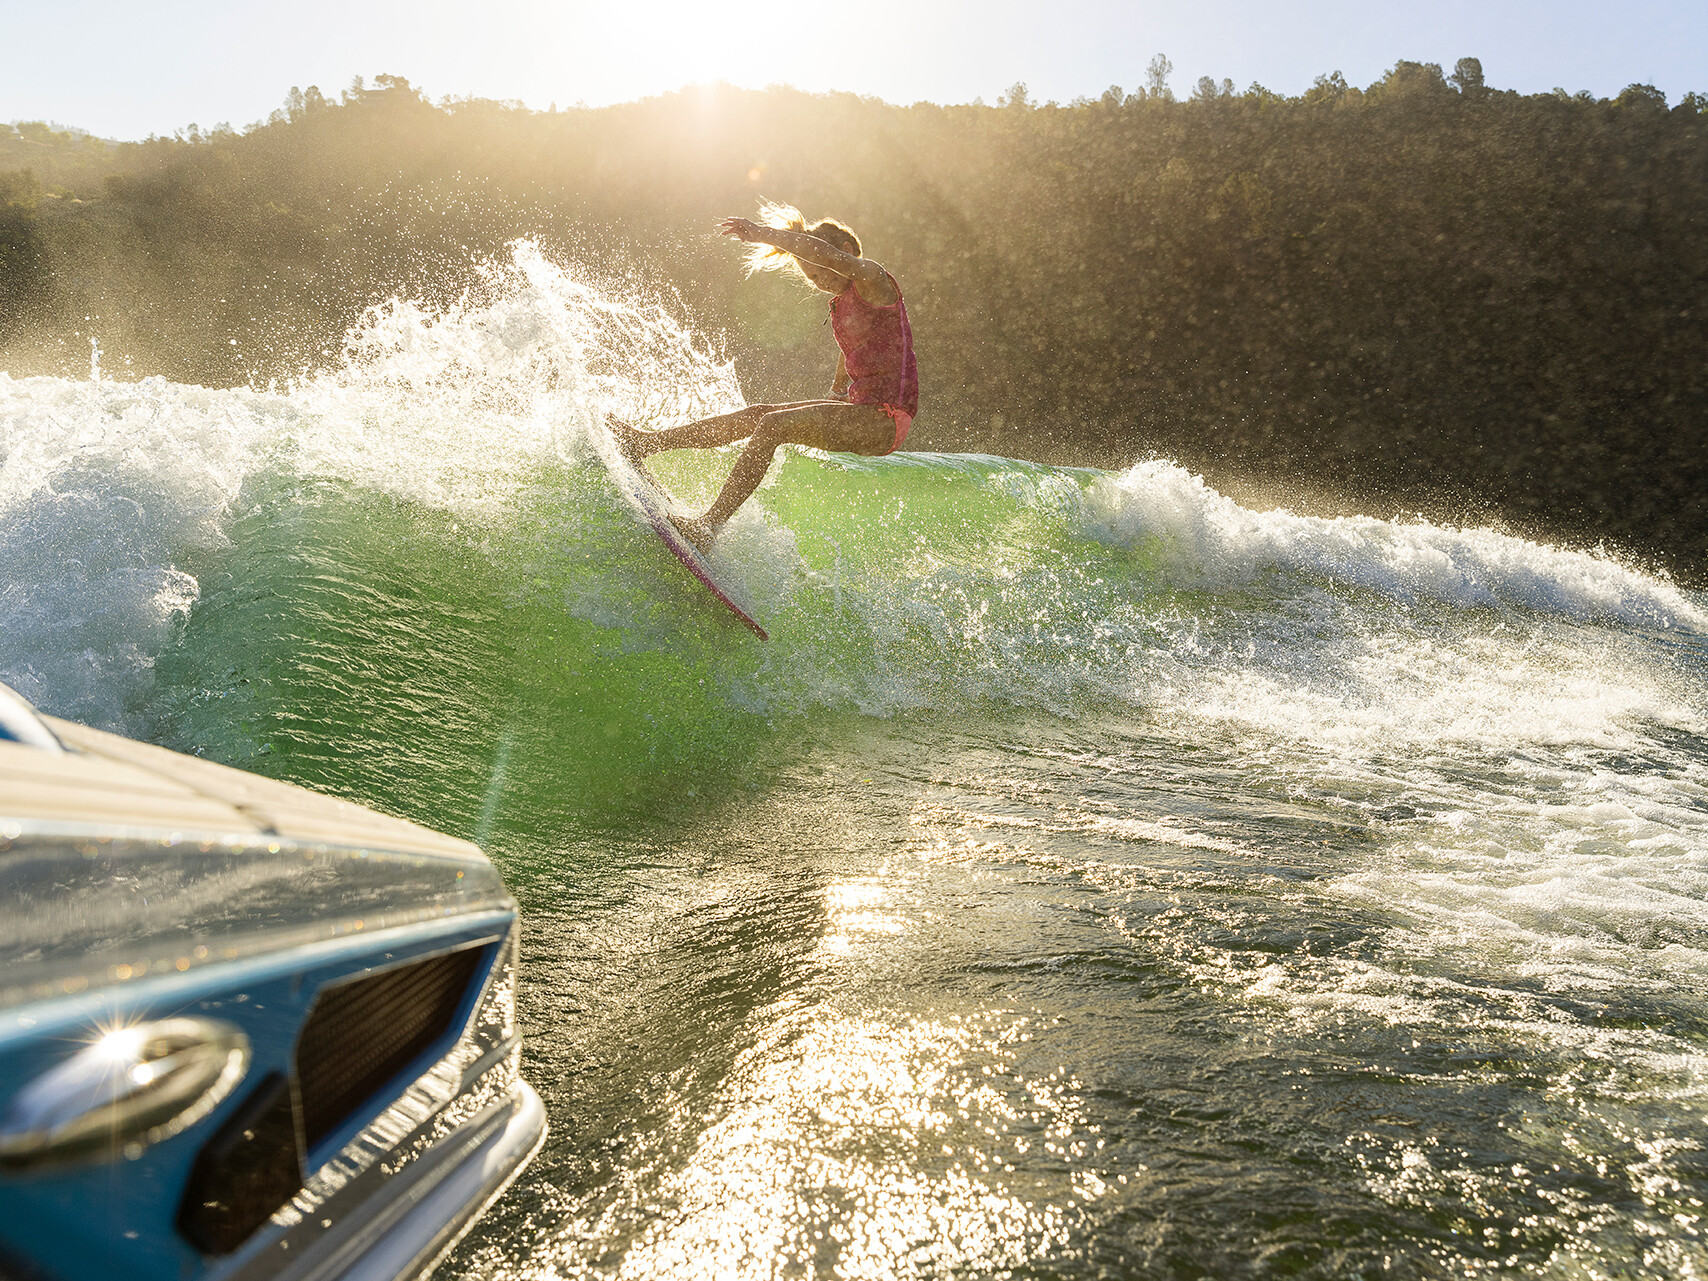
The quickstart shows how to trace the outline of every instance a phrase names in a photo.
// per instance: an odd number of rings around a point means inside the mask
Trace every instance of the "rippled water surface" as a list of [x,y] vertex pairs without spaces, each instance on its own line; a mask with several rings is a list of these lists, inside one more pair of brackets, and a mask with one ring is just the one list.
[[[723,617],[618,501],[586,446],[589,415],[602,404],[656,423],[736,403],[736,378],[662,314],[601,296],[524,248],[483,301],[442,317],[395,305],[370,319],[339,370],[275,391],[0,378],[0,676],[52,711],[347,796],[481,841],[524,906],[527,1069],[551,1113],[547,1147],[438,1273],[457,1277],[950,1276],[1687,1277],[1707,1274],[1708,1063],[1708,615],[1703,598],[1621,564],[1482,531],[1246,510],[1166,461],[1108,474],[965,456],[842,457],[790,452],[718,548],[718,566],[772,632],[766,646]],[[704,499],[729,457],[663,459],[671,483]]]

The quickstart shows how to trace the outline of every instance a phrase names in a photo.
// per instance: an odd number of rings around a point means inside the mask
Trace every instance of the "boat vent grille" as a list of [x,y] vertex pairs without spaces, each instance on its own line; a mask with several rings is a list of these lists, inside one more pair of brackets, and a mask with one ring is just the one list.
[[242,1106],[198,1152],[177,1219],[181,1233],[207,1255],[224,1255],[236,1249],[302,1187],[305,1153],[377,1100],[379,1093],[413,1066],[424,1070],[423,1056],[451,1032],[472,986],[483,976],[493,949],[479,944],[322,987],[298,1037],[293,1077],[273,1073],[252,1090]]
[[323,989],[300,1037],[295,1055],[306,1142],[311,1148],[339,1127],[361,1105],[448,1032],[487,948],[471,947]]
[[207,1255],[230,1253],[301,1188],[303,1181],[299,1127],[290,1081],[283,1073],[271,1073],[253,1090],[240,1108],[198,1152],[180,1207],[178,1225],[183,1235]]

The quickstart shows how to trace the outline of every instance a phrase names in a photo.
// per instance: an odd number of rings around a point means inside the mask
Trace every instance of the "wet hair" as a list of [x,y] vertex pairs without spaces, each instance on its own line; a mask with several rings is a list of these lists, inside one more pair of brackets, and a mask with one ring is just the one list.
[[[837,250],[858,257],[862,256],[861,244],[856,234],[844,224],[834,219],[823,219],[810,226],[800,211],[792,206],[766,200],[760,203],[760,220],[764,225],[778,229],[792,230],[816,237]],[[774,246],[756,243],[749,246],[747,260],[747,274],[763,270],[793,271],[804,283],[812,284],[793,255]]]

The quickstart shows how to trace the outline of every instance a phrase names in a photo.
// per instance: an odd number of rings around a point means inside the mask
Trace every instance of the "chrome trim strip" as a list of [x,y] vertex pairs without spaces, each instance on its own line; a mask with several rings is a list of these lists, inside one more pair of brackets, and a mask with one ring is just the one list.
[[274,1281],[404,1281],[429,1271],[456,1245],[481,1214],[507,1189],[543,1143],[547,1130],[544,1107],[535,1091],[519,1078],[508,1096],[466,1127],[459,1141],[443,1143],[435,1161],[418,1163],[408,1178],[398,1178],[364,1202],[361,1220],[349,1234],[274,1274]]
[[123,841],[169,845],[200,846],[217,845],[264,848],[277,845],[451,861],[471,865],[485,865],[489,860],[479,853],[461,853],[445,848],[419,849],[402,842],[360,842],[314,841],[256,829],[221,830],[151,824],[120,824],[41,819],[0,817],[0,841],[40,838],[56,838],[64,840]]
[[[388,1281],[392,1278],[418,1277],[430,1271],[453,1249],[483,1213],[507,1190],[543,1144],[548,1128],[544,1105],[527,1081],[517,1081],[518,1106],[500,1131],[483,1141],[439,1185],[426,1194],[394,1228],[382,1244],[385,1249],[366,1254],[342,1273],[341,1281]],[[425,1241],[410,1257],[404,1254],[410,1239]]]
[[166,977],[97,987],[49,1001],[39,1001],[14,1014],[0,1013],[0,1047],[12,1039],[34,1040],[62,1029],[82,1030],[109,1016],[116,1004],[159,1006],[219,993],[209,988],[215,979],[220,991],[391,948],[402,949],[418,942],[440,938],[453,931],[476,943],[484,932],[494,939],[501,938],[514,922],[514,910],[500,909],[455,916],[433,916],[404,926],[302,943],[281,943],[277,936],[263,936],[249,953],[233,960],[217,957],[219,968],[213,975],[192,967],[180,974],[165,967]]
[[169,974],[388,929],[515,909],[496,869],[484,859],[264,838],[195,841],[168,836],[149,841],[32,832],[13,837],[0,830],[0,1007],[57,1000],[151,975]]

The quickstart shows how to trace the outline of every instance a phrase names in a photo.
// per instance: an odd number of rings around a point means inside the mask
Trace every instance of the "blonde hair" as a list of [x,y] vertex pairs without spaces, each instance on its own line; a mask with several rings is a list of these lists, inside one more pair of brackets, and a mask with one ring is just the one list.
[[[834,219],[823,219],[810,226],[802,213],[793,206],[762,199],[760,203],[759,221],[768,227],[799,232],[819,238],[832,247],[856,257],[862,256],[860,240],[850,227]],[[792,271],[804,284],[812,284],[792,254],[775,246],[753,242],[747,248],[746,273],[749,277],[756,271]]]

